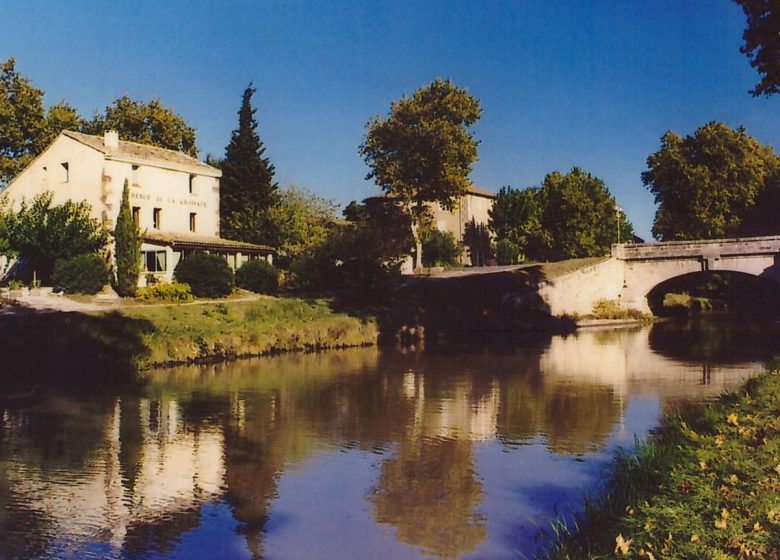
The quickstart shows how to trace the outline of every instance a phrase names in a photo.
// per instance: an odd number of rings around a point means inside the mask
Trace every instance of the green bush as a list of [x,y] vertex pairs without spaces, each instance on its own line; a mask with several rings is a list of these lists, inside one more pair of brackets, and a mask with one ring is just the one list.
[[427,267],[435,266],[450,267],[454,267],[460,265],[460,260],[463,250],[461,245],[450,232],[442,232],[437,229],[431,229],[421,233],[423,265]]
[[147,301],[160,301],[178,303],[191,301],[193,297],[191,288],[189,284],[175,282],[173,283],[165,283],[157,282],[146,286],[137,290],[137,297],[142,300]]
[[235,279],[237,287],[258,293],[272,293],[277,291],[279,286],[279,280],[277,270],[270,264],[264,260],[250,260],[242,265],[235,273]]
[[496,243],[496,256],[498,265],[511,265],[519,263],[520,249],[515,243],[508,239],[502,239]]
[[56,261],[52,275],[52,282],[56,291],[63,291],[69,294],[77,293],[88,294],[94,294],[100,291],[108,282],[108,270],[105,262],[102,257],[96,254],[84,254]]
[[653,316],[645,314],[638,310],[621,308],[619,302],[612,300],[601,299],[596,302],[593,307],[593,311],[589,318],[600,319],[628,319],[649,320]]
[[234,276],[225,259],[217,255],[196,253],[180,261],[174,271],[174,279],[179,282],[189,284],[195,297],[225,297],[232,292],[234,285]]

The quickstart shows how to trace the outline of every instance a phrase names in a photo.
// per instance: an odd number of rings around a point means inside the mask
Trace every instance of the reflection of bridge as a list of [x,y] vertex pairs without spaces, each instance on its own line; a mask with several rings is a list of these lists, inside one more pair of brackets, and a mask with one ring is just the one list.
[[653,288],[666,281],[687,274],[704,271],[727,271],[744,273],[780,283],[780,236],[698,241],[681,241],[645,244],[625,244],[613,245],[611,257],[599,263],[579,269],[541,285],[539,292],[554,315],[590,313],[595,302],[600,299],[619,300],[623,307],[650,312],[647,297]]

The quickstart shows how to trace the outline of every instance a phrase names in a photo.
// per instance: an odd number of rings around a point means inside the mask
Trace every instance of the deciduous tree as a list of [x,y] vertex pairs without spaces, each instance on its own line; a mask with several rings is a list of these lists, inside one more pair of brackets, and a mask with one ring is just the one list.
[[750,93],[756,97],[761,95],[768,96],[780,92],[780,5],[774,0],[734,0],[737,4],[741,6],[747,18],[747,26],[743,34],[744,44],[739,50],[750,59],[750,64],[763,77]]
[[254,117],[256,110],[252,107],[251,99],[256,90],[251,83],[243,93],[241,108],[238,112],[239,118],[239,126],[232,134],[222,165],[222,177],[220,191],[220,223],[221,235],[228,239],[272,245],[276,245],[277,237],[269,212],[278,202],[278,185],[274,180],[275,169],[268,158],[264,158],[265,148],[257,133],[258,124]]
[[291,185],[281,191],[278,203],[269,210],[270,219],[277,234],[279,255],[285,260],[292,260],[322,244],[327,236],[332,224],[336,219],[337,204],[333,201],[325,199],[314,194],[308,190]]
[[389,196],[397,199],[411,220],[412,234],[416,247],[416,267],[422,266],[422,252],[420,229],[429,215],[429,205],[436,202],[446,209],[453,209],[471,184],[469,177],[473,164],[477,161],[477,142],[468,130],[481,116],[480,103],[466,91],[447,80],[438,79],[417,90],[413,95],[392,103],[389,117],[374,117],[367,125],[367,132],[359,152],[371,170],[366,178],[373,178],[378,186]]
[[23,200],[19,211],[8,215],[8,234],[10,248],[20,256],[28,260],[30,269],[36,272],[38,277],[44,282],[49,280],[55,261],[83,254],[96,253],[102,250],[107,242],[107,235],[101,224],[91,216],[91,207],[86,201],[74,202],[69,200],[60,205],[52,206],[52,192],[45,192],[33,198],[30,202]]
[[140,271],[140,251],[141,241],[137,225],[133,221],[129,200],[129,181],[125,179],[119,213],[117,217],[114,233],[115,243],[116,278],[116,290],[119,295],[125,297],[135,297]]
[[648,170],[642,173],[642,181],[654,195],[658,206],[652,232],[655,238],[662,240],[705,239],[729,237],[739,234],[746,216],[754,206],[758,197],[764,190],[766,179],[778,170],[780,162],[770,147],[761,145],[742,128],[734,130],[720,122],[711,122],[699,128],[692,136],[681,137],[669,130],[661,139],[661,148],[648,157]]
[[125,95],[117,99],[101,113],[96,114],[83,128],[84,132],[91,134],[102,134],[108,130],[116,130],[122,139],[153,145],[172,150],[180,151],[193,157],[197,157],[196,132],[194,128],[190,127],[183,117],[164,105],[159,99],[153,99],[147,103],[135,100]]

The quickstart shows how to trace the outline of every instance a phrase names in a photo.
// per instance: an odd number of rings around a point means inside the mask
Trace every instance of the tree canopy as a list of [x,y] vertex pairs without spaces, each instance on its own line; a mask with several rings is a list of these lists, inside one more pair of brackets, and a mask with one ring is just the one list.
[[44,110],[43,91],[34,87],[30,81],[17,72],[14,58],[10,58],[5,62],[0,64],[0,187],[6,184],[35,158],[61,130],[69,128],[79,128],[83,122],[74,109],[63,101],[51,107],[48,112]]
[[754,96],[768,96],[780,92],[780,5],[774,0],[734,0],[741,7],[747,18],[747,26],[743,34],[744,44],[739,50],[750,59],[750,64],[763,77],[750,93]]
[[63,100],[44,110],[44,92],[32,85],[31,81],[17,72],[14,58],[0,64],[0,188],[8,183],[54,140],[62,130],[78,130],[91,134],[101,134],[107,130],[116,129],[122,139],[159,146],[167,149],[178,150],[194,157],[198,154],[195,129],[189,126],[182,117],[156,99],[146,103],[124,96],[116,100],[101,113],[96,114],[88,123],[81,117],[76,109]]
[[633,235],[632,225],[624,216],[619,217],[616,202],[602,180],[576,167],[566,174],[555,171],[546,176],[540,187],[517,190],[506,187],[501,189],[490,215],[489,225],[496,235],[498,242],[506,240],[522,252],[525,260],[559,260],[608,254],[612,243],[618,242],[618,229],[622,241],[630,240]]
[[102,112],[97,114],[82,128],[85,133],[100,135],[109,130],[116,130],[122,139],[183,152],[193,157],[197,157],[196,130],[189,126],[183,117],[164,105],[159,99],[153,99],[147,103],[135,100],[125,95],[117,99]]
[[280,256],[289,260],[294,259],[320,245],[327,237],[331,224],[336,221],[336,214],[337,204],[333,201],[322,198],[305,189],[292,185],[280,191],[279,202],[270,209],[270,217],[278,237],[278,247]]
[[258,124],[254,116],[256,111],[252,106],[251,99],[256,90],[251,83],[243,93],[241,106],[238,112],[240,125],[232,133],[221,168],[223,173],[220,190],[220,227],[222,237],[241,241],[274,245],[277,241],[270,214],[271,210],[279,200],[278,185],[274,180],[275,169],[268,158],[264,156],[265,148],[257,133]]
[[699,128],[692,136],[682,138],[670,130],[661,139],[661,148],[648,157],[648,170],[642,173],[642,181],[654,195],[658,206],[652,230],[653,236],[662,241],[676,240],[724,238],[739,235],[745,218],[755,205],[760,194],[764,191],[766,180],[779,170],[780,161],[770,147],[761,145],[742,128],[734,130],[720,122],[711,122]]
[[52,206],[53,193],[45,192],[35,197],[30,201],[23,200],[19,211],[15,213],[6,208],[4,219],[8,232],[8,243],[11,250],[28,261],[29,269],[36,272],[41,281],[48,281],[56,261],[79,255],[100,252],[107,244],[107,235],[101,224],[91,216],[91,206],[86,202],[74,202],[69,200],[60,205]]
[[367,132],[359,152],[371,170],[368,174],[385,193],[398,200],[412,220],[412,232],[417,248],[417,267],[423,261],[419,230],[429,212],[428,204],[437,203],[446,209],[453,209],[471,184],[469,177],[473,165],[477,160],[477,142],[468,129],[482,116],[479,101],[470,95],[467,90],[456,86],[451,81],[438,78],[431,83],[415,91],[413,95],[392,103],[389,117],[375,117],[367,123]]

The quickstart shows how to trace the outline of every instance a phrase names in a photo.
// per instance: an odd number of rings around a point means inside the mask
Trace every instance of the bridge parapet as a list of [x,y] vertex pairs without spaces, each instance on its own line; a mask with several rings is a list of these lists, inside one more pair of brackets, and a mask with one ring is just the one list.
[[637,244],[612,244],[612,257],[623,261],[698,258],[708,259],[721,257],[763,255],[780,253],[780,236],[759,237],[690,241],[679,241]]

